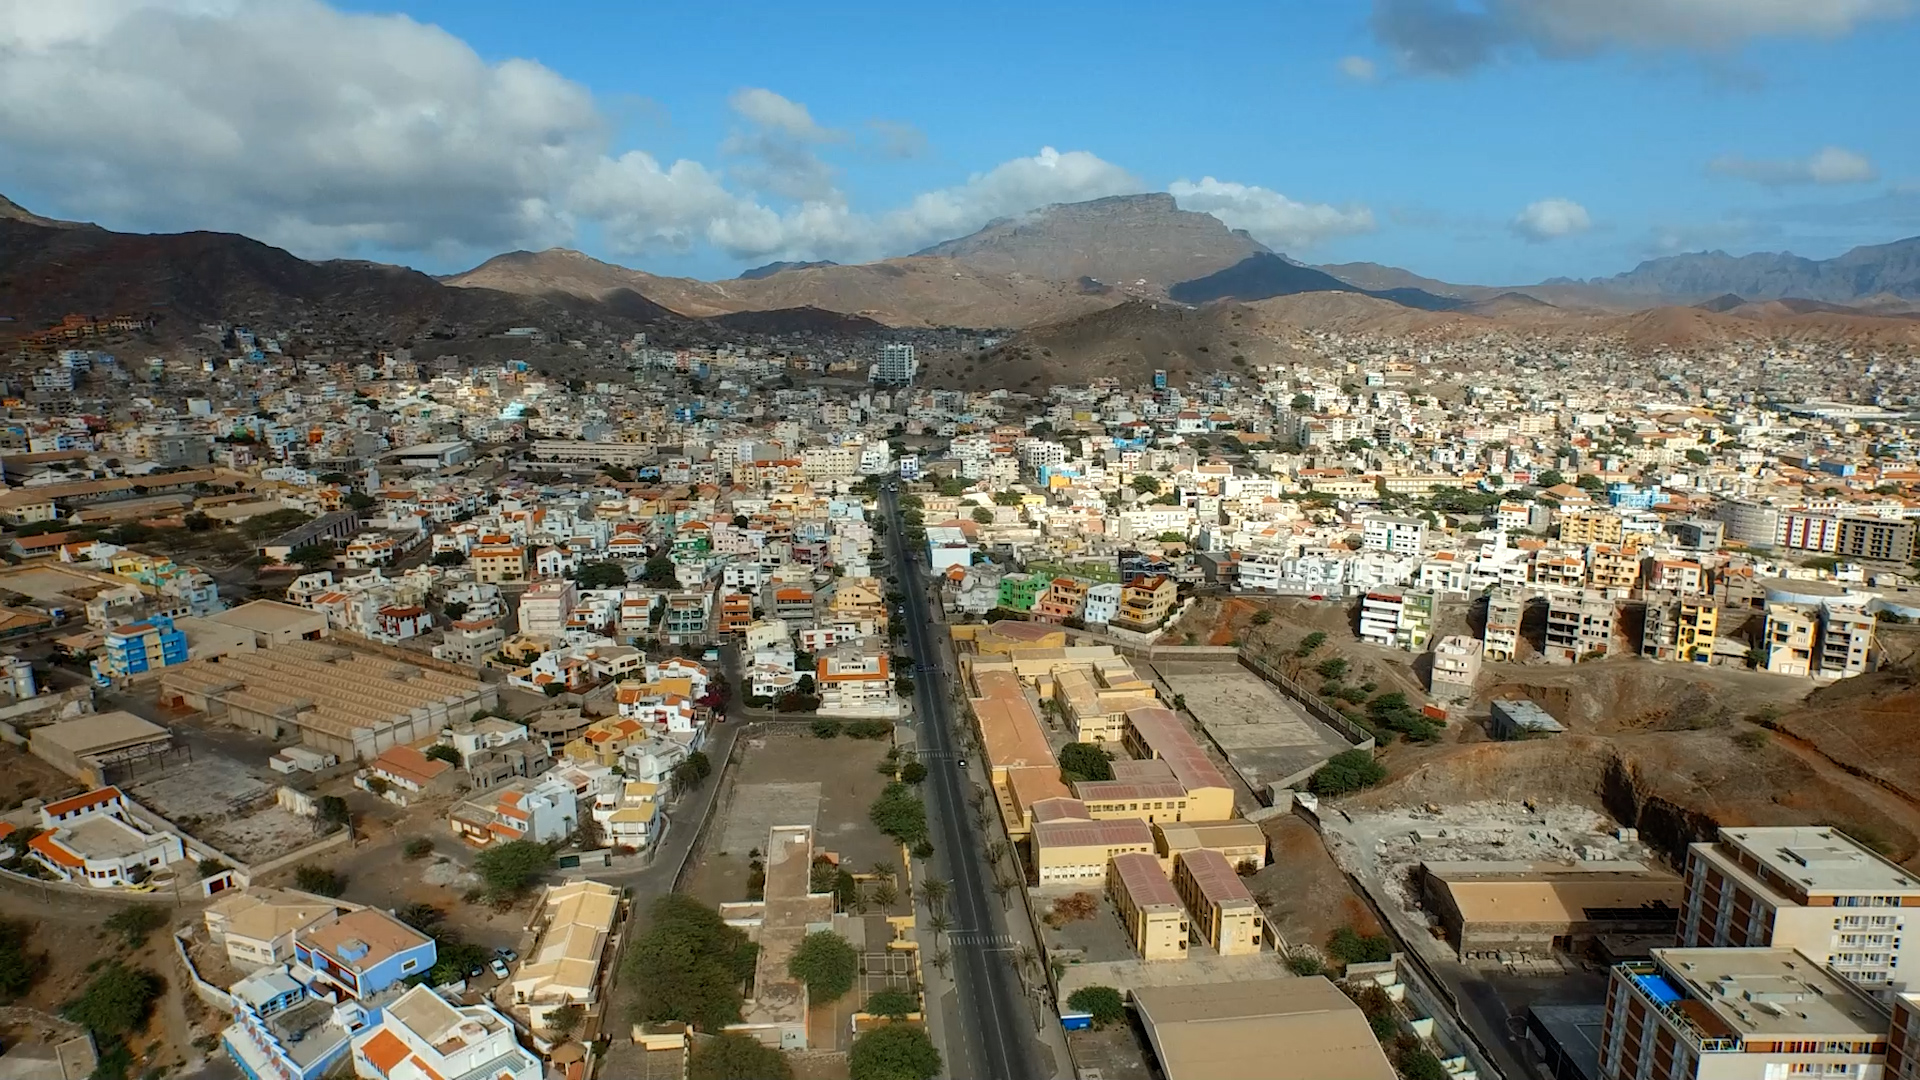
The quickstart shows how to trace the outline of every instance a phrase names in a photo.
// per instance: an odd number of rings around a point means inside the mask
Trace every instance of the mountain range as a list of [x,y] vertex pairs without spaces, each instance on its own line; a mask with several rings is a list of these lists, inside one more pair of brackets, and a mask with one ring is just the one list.
[[1181,210],[1170,195],[1148,193],[1043,207],[903,257],[858,264],[775,262],[719,282],[655,275],[562,249],[509,252],[442,279],[399,267],[349,260],[309,261],[241,236],[220,233],[130,234],[45,218],[0,197],[0,318],[0,334],[50,326],[66,313],[156,312],[181,325],[249,319],[347,327],[384,339],[483,334],[518,324],[644,326],[737,333],[865,335],[898,326],[1025,330],[974,368],[982,376],[1001,363],[1038,375],[1104,358],[1163,368],[1261,362],[1242,327],[1280,327],[1448,336],[1496,333],[1614,335],[1630,343],[1688,347],[1763,336],[1909,343],[1920,333],[1920,238],[1861,248],[1827,261],[1774,253],[1735,257],[1715,252],[1655,259],[1616,277],[1506,287],[1453,284],[1377,263],[1307,266],[1206,214]]

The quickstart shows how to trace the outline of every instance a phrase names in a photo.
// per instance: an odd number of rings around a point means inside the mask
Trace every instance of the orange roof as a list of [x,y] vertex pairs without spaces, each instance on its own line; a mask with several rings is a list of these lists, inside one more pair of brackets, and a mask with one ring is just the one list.
[[42,807],[42,812],[47,816],[56,818],[68,812],[106,803],[120,798],[122,794],[118,788],[109,786],[76,796],[50,803]]
[[370,769],[377,770],[421,786],[425,786],[452,767],[449,763],[428,757],[421,751],[407,745],[395,745],[384,751],[369,764]]
[[410,1050],[406,1043],[386,1028],[381,1028],[362,1048],[361,1052],[372,1066],[383,1075],[389,1074],[396,1065],[409,1056]]
[[62,846],[56,843],[52,833],[43,833],[34,837],[29,843],[30,848],[58,864],[70,868],[78,868],[84,866],[84,861]]

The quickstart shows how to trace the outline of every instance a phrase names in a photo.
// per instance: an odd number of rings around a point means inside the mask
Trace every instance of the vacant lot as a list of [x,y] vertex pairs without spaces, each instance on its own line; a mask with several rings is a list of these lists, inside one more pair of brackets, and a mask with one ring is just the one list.
[[1379,932],[1377,920],[1328,853],[1315,827],[1295,814],[1285,812],[1260,823],[1269,840],[1272,863],[1244,882],[1262,903],[1274,927],[1289,948],[1305,945],[1324,947],[1332,933],[1347,925],[1367,934]]
[[1272,783],[1287,784],[1310,773],[1329,758],[1350,747],[1336,732],[1313,720],[1290,699],[1238,663],[1205,666],[1161,662],[1156,670],[1227,758],[1249,788],[1261,793]]
[[709,904],[746,900],[752,855],[765,847],[770,826],[808,824],[815,827],[818,849],[838,854],[844,867],[863,874],[880,862],[900,871],[897,847],[871,825],[867,810],[887,782],[877,769],[891,745],[884,740],[818,739],[802,731],[778,731],[743,740],[737,747],[738,763],[730,772],[728,782],[685,890]]

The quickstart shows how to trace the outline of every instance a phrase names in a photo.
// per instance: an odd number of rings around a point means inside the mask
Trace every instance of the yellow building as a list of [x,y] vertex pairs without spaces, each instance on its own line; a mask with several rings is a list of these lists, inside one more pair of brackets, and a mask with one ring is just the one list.
[[1621,544],[1624,536],[1623,521],[1620,515],[1606,511],[1596,510],[1563,513],[1560,523],[1560,538],[1563,542],[1583,545],[1596,543],[1609,544]]
[[1189,920],[1180,898],[1152,855],[1128,853],[1110,860],[1107,882],[1107,890],[1134,947],[1143,959],[1151,961],[1185,959],[1188,950]]
[[1163,760],[1186,793],[1187,805],[1184,817],[1175,820],[1198,821],[1225,821],[1235,818],[1233,789],[1176,714],[1162,707],[1132,709],[1127,714],[1127,729],[1123,742],[1134,758]]
[[1637,585],[1640,574],[1640,563],[1636,550],[1601,544],[1594,544],[1589,549],[1588,562],[1589,583],[1593,588],[1605,590],[1631,590]]
[[1244,819],[1224,822],[1180,823],[1163,822],[1154,824],[1155,850],[1164,871],[1172,873],[1174,859],[1182,853],[1202,849],[1218,852],[1236,871],[1243,862],[1250,862],[1258,869],[1269,864],[1268,840],[1259,825]]
[[1182,853],[1175,861],[1173,887],[1195,917],[1202,936],[1222,955],[1258,954],[1262,947],[1262,919],[1258,906],[1227,860],[1217,852],[1202,847]]
[[470,567],[477,583],[490,584],[521,582],[527,580],[527,560],[524,548],[516,546],[484,546],[475,548],[470,555]]
[[1040,691],[1056,702],[1077,741],[1090,743],[1121,742],[1125,729],[1125,714],[1130,709],[1155,706],[1158,702],[1152,685],[1140,679],[1126,659],[1116,655],[1094,664],[1064,667],[1039,680]]
[[1062,814],[1080,813],[1081,817],[1064,816],[1050,820],[1036,820],[1032,833],[1032,845],[1038,883],[1043,886],[1065,882],[1098,882],[1104,880],[1110,859],[1124,854],[1152,854],[1154,835],[1146,823],[1137,819],[1101,821],[1087,820],[1084,809],[1076,811],[1071,808],[1077,800],[1051,800],[1044,808],[1052,811],[1059,803]]
[[1111,625],[1139,631],[1153,630],[1161,625],[1177,603],[1177,584],[1165,574],[1138,578],[1123,587],[1118,611],[1110,621]]
[[643,741],[648,737],[647,726],[640,720],[622,717],[616,715],[598,720],[588,726],[580,736],[566,744],[563,752],[568,759],[581,762],[592,762],[610,767],[618,765],[627,746]]

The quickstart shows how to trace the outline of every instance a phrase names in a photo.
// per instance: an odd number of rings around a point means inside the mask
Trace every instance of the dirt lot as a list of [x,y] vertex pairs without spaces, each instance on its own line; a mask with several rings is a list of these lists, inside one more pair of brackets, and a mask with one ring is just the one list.
[[[770,733],[742,743],[737,747],[738,763],[731,771],[704,845],[707,853],[690,872],[686,891],[710,905],[747,899],[750,853],[765,847],[768,830],[774,824],[814,824],[820,849],[836,853],[846,867],[859,874],[884,861],[899,873],[898,848],[869,823],[868,808],[887,783],[877,768],[885,756],[889,743],[841,738],[822,740],[799,731]],[[905,912],[904,904],[895,904],[896,913]]]
[[1272,901],[1264,907],[1278,932],[1289,946],[1310,945],[1321,948],[1338,928],[1350,925],[1363,934],[1379,933],[1379,926],[1370,909],[1351,887],[1348,878],[1334,863],[1314,827],[1294,814],[1284,813],[1261,823],[1268,838],[1273,863],[1244,882],[1257,898]]
[[81,792],[81,785],[49,764],[29,754],[22,748],[0,742],[0,808],[15,809],[28,798],[38,798],[49,801]]

